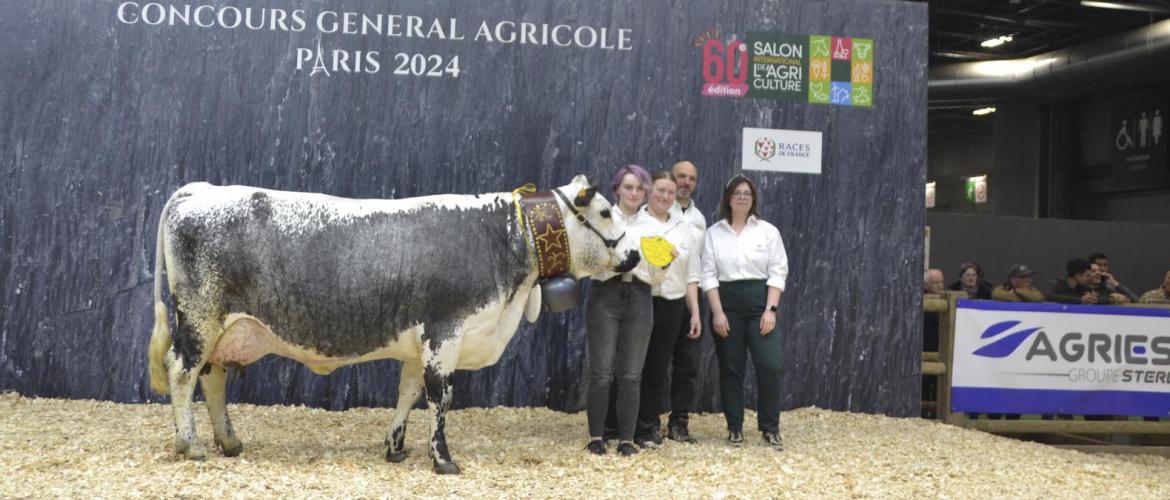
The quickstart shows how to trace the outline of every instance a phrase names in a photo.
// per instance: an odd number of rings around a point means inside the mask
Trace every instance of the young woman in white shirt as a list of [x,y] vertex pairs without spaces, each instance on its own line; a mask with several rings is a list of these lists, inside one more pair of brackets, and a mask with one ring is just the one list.
[[670,393],[668,371],[680,330],[687,324],[689,338],[697,338],[701,330],[698,295],[698,285],[701,266],[701,233],[672,209],[676,201],[677,185],[671,173],[665,170],[653,173],[649,200],[642,210],[653,222],[641,236],[661,236],[674,246],[674,259],[665,272],[664,281],[652,287],[653,305],[653,324],[641,381],[641,401],[637,426],[634,437],[635,443],[644,448],[651,448],[662,444],[660,415],[665,412],[664,395]]
[[[652,323],[651,283],[654,279],[649,272],[649,266],[643,262],[631,272],[622,274],[609,272],[595,275],[587,298],[586,311],[587,350],[589,365],[589,383],[586,402],[586,410],[590,440],[586,447],[590,453],[601,455],[608,452],[603,437],[606,418],[612,404],[615,408],[618,443],[617,452],[626,456],[638,453],[633,438],[640,399],[640,380]],[[614,224],[625,233],[625,238],[639,238],[639,225],[643,217],[639,209],[645,198],[650,182],[648,173],[641,166],[629,165],[618,170],[613,179],[613,189],[617,200],[613,213]],[[616,380],[616,394],[611,402],[611,387]]]
[[757,424],[766,444],[782,450],[779,422],[781,391],[780,334],[775,331],[778,308],[788,272],[788,262],[782,239],[776,227],[757,217],[758,193],[754,183],[741,175],[735,175],[726,185],[720,204],[718,219],[706,232],[703,252],[701,285],[710,305],[717,357],[719,362],[721,398],[729,433],[729,443],[743,443],[744,393],[743,386],[747,351],[751,353],[757,377]]

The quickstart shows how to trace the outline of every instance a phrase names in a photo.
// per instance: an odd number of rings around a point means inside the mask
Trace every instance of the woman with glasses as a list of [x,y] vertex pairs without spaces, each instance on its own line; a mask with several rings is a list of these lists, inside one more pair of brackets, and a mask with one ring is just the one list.
[[728,442],[737,445],[743,443],[744,397],[744,377],[747,351],[751,353],[757,377],[757,424],[765,443],[778,449],[783,448],[779,427],[781,385],[779,333],[775,331],[778,309],[788,271],[787,255],[777,227],[757,217],[758,193],[754,183],[741,175],[736,175],[725,185],[717,220],[706,232],[702,263],[701,286],[709,302],[720,373],[721,400],[729,432]]

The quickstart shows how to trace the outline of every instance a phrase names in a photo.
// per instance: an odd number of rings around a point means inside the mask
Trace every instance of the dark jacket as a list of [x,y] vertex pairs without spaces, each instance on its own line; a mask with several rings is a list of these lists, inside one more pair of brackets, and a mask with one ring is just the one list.
[[1128,297],[1131,302],[1137,302],[1139,297],[1122,284],[1118,283],[1118,287],[1112,287],[1103,279],[1094,290],[1100,295],[1108,296],[1113,293],[1119,293]]
[[[1083,295],[1092,290],[1087,286],[1078,285],[1074,288],[1070,287],[1067,282],[1067,278],[1055,278],[1049,281],[1049,290],[1046,296],[1048,301],[1061,303],[1074,304],[1082,304],[1082,299]],[[1109,304],[1109,298],[1108,294],[1101,295],[1099,292],[1096,304]]]
[[[994,285],[990,282],[983,279],[979,280],[977,290],[974,296],[968,298],[975,299],[992,300],[992,292]],[[959,291],[963,290],[961,281],[955,281],[947,287],[948,290]]]

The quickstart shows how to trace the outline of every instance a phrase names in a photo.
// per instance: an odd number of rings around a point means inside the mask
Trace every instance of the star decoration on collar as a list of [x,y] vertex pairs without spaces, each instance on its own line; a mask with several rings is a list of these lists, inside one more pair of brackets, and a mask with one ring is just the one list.
[[564,235],[564,229],[553,229],[552,224],[545,226],[544,232],[536,237],[537,241],[542,244],[542,252],[546,253],[551,252],[555,248],[561,251],[565,250],[560,240]]

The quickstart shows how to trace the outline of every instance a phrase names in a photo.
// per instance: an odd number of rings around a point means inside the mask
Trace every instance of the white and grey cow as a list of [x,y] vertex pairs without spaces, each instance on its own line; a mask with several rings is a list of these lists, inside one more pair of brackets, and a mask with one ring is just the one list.
[[[243,445],[234,432],[225,408],[226,365],[247,365],[270,353],[293,359],[324,375],[339,367],[371,360],[393,358],[403,361],[397,406],[386,440],[388,461],[405,460],[404,436],[407,414],[424,391],[433,414],[430,454],[437,473],[459,473],[445,440],[445,415],[452,401],[451,377],[455,369],[476,369],[496,363],[526,313],[532,321],[539,300],[538,273],[530,254],[529,236],[518,222],[513,193],[432,196],[395,200],[354,200],[323,195],[196,183],[181,187],[164,206],[158,230],[155,283],[155,325],[149,350],[151,386],[161,394],[171,393],[178,452],[196,460],[206,456],[197,440],[190,406],[197,378],[206,397],[216,443],[227,457],[240,454]],[[557,195],[570,247],[570,273],[579,278],[608,269],[624,272],[634,267],[640,258],[630,239],[614,233],[609,203],[579,175]],[[171,334],[161,288],[165,268],[175,312],[175,333]]]

